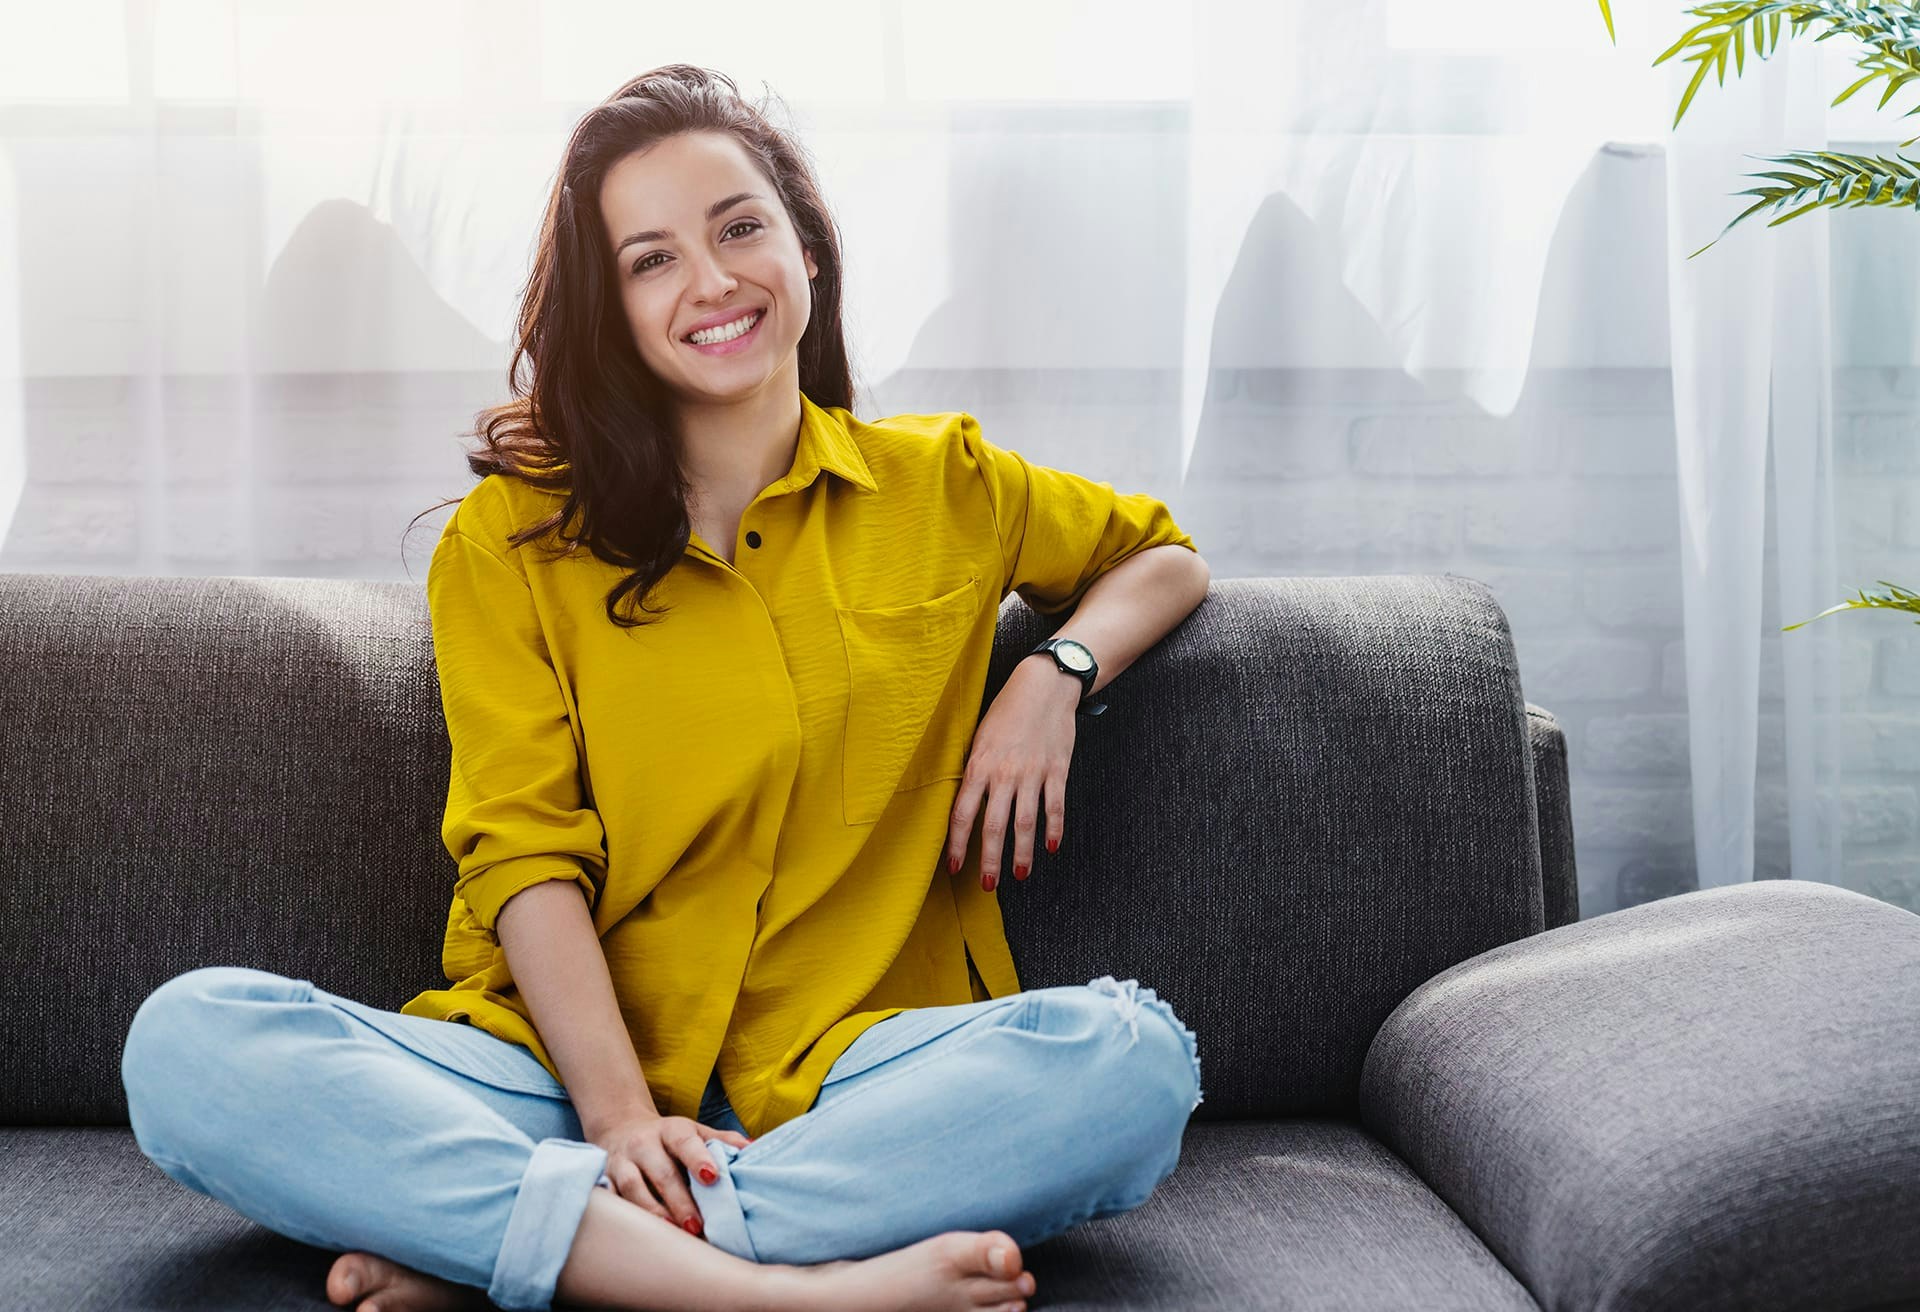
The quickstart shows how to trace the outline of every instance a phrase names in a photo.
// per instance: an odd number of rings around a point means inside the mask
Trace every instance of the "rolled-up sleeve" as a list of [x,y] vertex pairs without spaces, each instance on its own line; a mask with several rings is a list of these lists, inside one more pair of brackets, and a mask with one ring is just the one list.
[[568,711],[525,578],[486,546],[449,525],[435,549],[427,580],[433,646],[451,752],[451,769],[441,837],[458,867],[454,893],[496,945],[498,915],[511,896],[535,884],[558,878],[577,883],[592,908],[604,883],[607,861],[605,832],[599,815],[586,799]]
[[1031,462],[1017,452],[987,442],[972,415],[962,415],[961,440],[983,478],[999,532],[1006,573],[1000,596],[1016,590],[1032,609],[1051,616],[1075,606],[1099,577],[1133,554],[1162,545],[1178,545],[1197,552],[1193,539],[1177,525],[1165,503],[1145,493],[1118,493],[1111,484]]

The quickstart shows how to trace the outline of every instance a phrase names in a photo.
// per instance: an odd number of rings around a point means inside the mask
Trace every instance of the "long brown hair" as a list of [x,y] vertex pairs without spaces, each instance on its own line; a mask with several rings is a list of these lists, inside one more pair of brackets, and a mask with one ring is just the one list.
[[[818,406],[852,409],[853,390],[842,325],[842,260],[837,233],[802,145],[742,98],[731,77],[687,64],[669,64],[635,77],[584,116],[572,132],[553,186],[518,316],[517,343],[507,374],[513,399],[479,412],[473,432],[486,446],[466,453],[470,471],[482,478],[494,472],[567,497],[558,510],[508,539],[516,547],[553,530],[569,556],[583,543],[601,560],[631,571],[605,597],[609,621],[626,629],[651,622],[618,614],[618,602],[633,593],[637,609],[650,615],[645,596],[682,556],[692,533],[686,506],[688,486],[676,456],[665,389],[643,362],[625,320],[599,194],[604,174],[624,156],[681,133],[708,131],[732,133],[771,183],[817,267],[810,321],[797,346],[799,389]],[[420,514],[460,501],[456,496]]]

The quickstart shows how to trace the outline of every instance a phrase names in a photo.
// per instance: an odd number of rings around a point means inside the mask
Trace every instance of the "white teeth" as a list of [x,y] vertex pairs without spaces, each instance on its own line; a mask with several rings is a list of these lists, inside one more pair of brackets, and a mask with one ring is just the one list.
[[695,344],[715,344],[736,338],[751,330],[757,323],[764,312],[755,312],[731,323],[712,330],[700,332],[691,335],[689,340]]

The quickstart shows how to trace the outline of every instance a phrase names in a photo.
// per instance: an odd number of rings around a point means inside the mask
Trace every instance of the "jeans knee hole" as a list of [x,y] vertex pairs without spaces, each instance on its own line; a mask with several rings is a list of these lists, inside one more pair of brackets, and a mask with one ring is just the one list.
[[1110,999],[1118,1016],[1127,1025],[1130,1047],[1138,1041],[1140,1016],[1143,1009],[1160,1018],[1179,1040],[1187,1056],[1194,1087],[1194,1097],[1188,1108],[1189,1113],[1204,1100],[1196,1035],[1184,1024],[1166,1001],[1157,997],[1153,988],[1139,988],[1137,980],[1120,981],[1108,975],[1090,981],[1087,987]]

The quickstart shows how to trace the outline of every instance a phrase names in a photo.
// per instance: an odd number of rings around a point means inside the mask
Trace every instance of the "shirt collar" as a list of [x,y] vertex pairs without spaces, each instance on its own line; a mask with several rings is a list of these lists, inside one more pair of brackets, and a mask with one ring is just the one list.
[[[788,474],[769,488],[774,494],[782,494],[810,486],[822,470],[830,470],[853,485],[868,491],[878,491],[877,484],[858,446],[846,428],[838,413],[817,406],[802,392],[802,420],[793,462]],[[685,551],[723,563],[695,536],[691,535]]]
[[831,471],[851,483],[868,491],[878,491],[877,484],[857,445],[838,414],[818,406],[801,392],[802,420],[793,465],[779,486],[782,491],[796,490],[810,485],[822,470]]

